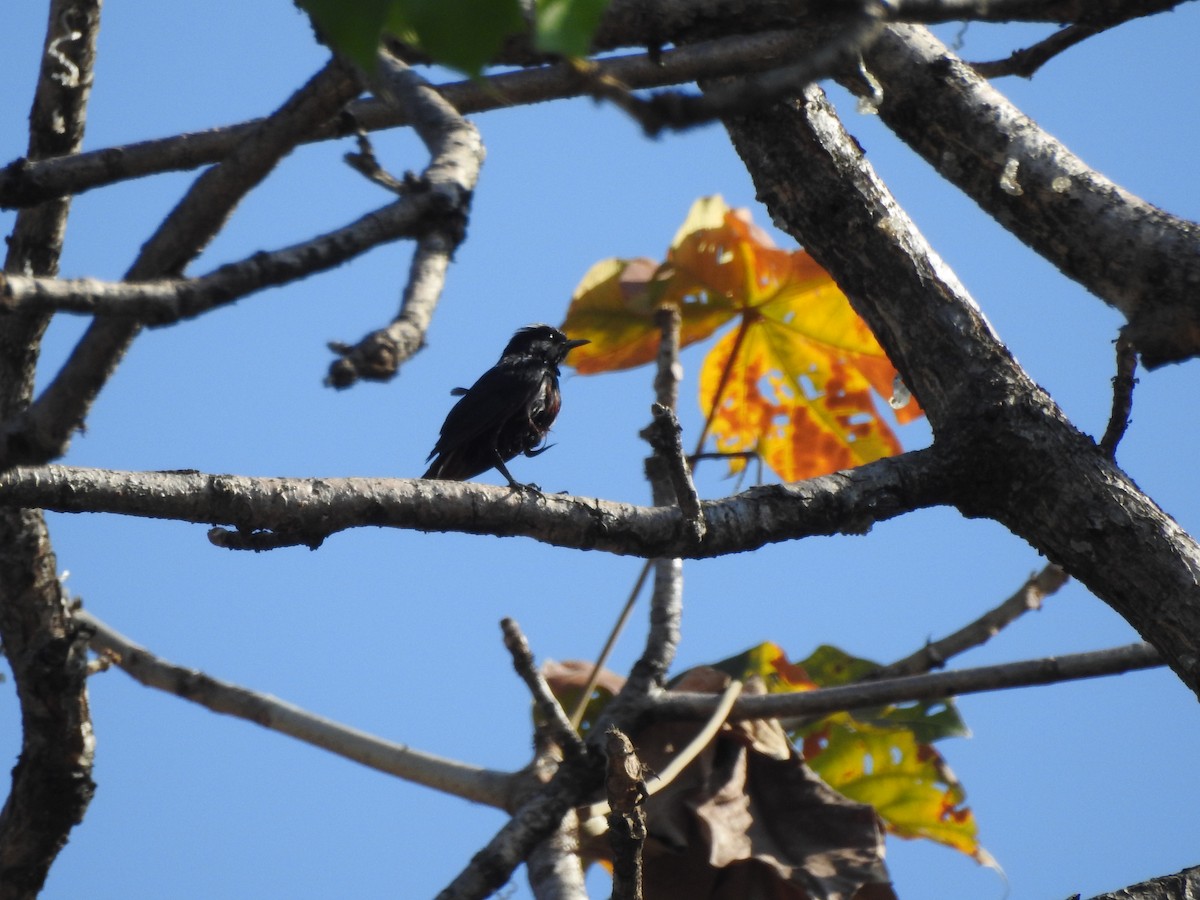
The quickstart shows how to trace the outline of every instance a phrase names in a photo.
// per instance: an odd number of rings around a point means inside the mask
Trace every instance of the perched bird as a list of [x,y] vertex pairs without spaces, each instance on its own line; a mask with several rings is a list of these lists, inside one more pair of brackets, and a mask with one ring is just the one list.
[[549,448],[541,445],[560,410],[559,366],[573,348],[590,343],[586,340],[571,340],[557,329],[545,324],[535,324],[518,330],[507,344],[499,361],[468,389],[457,388],[451,393],[461,396],[443,423],[438,441],[426,460],[434,460],[423,478],[466,480],[495,467],[515,490],[529,487],[515,481],[505,464],[521,453],[532,458]]

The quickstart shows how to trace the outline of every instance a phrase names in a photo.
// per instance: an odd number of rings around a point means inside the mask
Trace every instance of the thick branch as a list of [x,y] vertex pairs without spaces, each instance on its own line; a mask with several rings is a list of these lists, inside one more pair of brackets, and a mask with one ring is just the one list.
[[879,180],[818,89],[809,88],[803,102],[726,122],[774,221],[783,224],[833,276],[869,324],[924,407],[935,432],[935,450],[945,451],[956,470],[945,486],[965,515],[993,518],[1027,540],[1126,618],[1145,639],[1156,645],[1187,686],[1200,694],[1200,547],[1103,454],[1090,439],[1078,432],[1000,343],[969,296],[928,245]]
[[728,498],[703,503],[706,536],[698,543],[688,536],[680,510],[557,495],[522,493],[483,484],[371,478],[311,479],[265,479],[186,472],[129,472],[57,466],[15,468],[0,474],[0,506],[39,508],[62,512],[101,512],[229,526],[248,532],[268,529],[316,539],[348,528],[370,526],[530,537],[552,545],[652,558],[666,556],[705,558],[755,549],[765,544],[819,534],[866,533],[874,523],[941,502],[944,473],[934,453],[919,451],[795,484],[756,487]]
[[867,68],[883,87],[880,118],[947,179],[959,187],[1006,228],[1066,274],[1125,315],[1130,323],[1124,332],[1149,368],[1200,354],[1200,309],[1195,302],[1196,285],[1200,282],[1200,225],[1168,214],[1101,176],[1019,111],[989,83],[923,28],[900,26],[889,28],[864,56]]
[[[437,92],[463,115],[585,95],[596,78],[612,79],[634,90],[690,82],[701,76],[717,77],[771,69],[788,55],[810,45],[806,38],[791,31],[768,31],[760,34],[720,39],[656,54],[640,53],[598,60],[590,78],[583,77],[577,67],[564,63],[437,86]],[[76,194],[122,181],[170,171],[186,170],[221,161],[264,120],[259,119],[228,126],[46,160],[21,160],[0,171],[0,207],[25,207],[59,195]],[[347,118],[336,118],[307,137],[306,141],[328,140],[352,134],[357,127],[372,131],[412,124],[412,116],[380,100],[369,97],[347,104]]]
[[[59,581],[55,556],[43,516],[38,511],[9,509],[0,512],[0,642],[11,667],[21,714],[21,747],[7,798],[0,812],[0,899],[15,900],[38,896],[49,870],[72,830],[82,819],[93,795],[94,740],[86,687],[86,649],[70,615],[69,600]],[[100,12],[100,0],[55,0],[48,4],[49,18],[30,120],[28,152],[31,159],[74,154],[82,143],[92,80]],[[46,313],[0,315],[0,422],[22,412],[31,398],[42,335],[50,318]],[[8,241],[5,271],[51,276],[57,273],[71,199],[57,196],[20,213]]]
[[[437,91],[463,115],[591,93],[593,78],[611,79],[635,90],[768,70],[810,46],[812,29],[828,24],[828,4],[802,6],[780,0],[737,5],[733,11],[726,2],[627,1],[612,4],[596,39],[596,49],[682,45],[667,51],[598,60],[592,79],[583,78],[577,68],[563,63],[440,86]],[[250,122],[95,151],[73,157],[43,161],[18,160],[0,172],[0,208],[31,206],[43,199],[82,192],[116,182],[163,172],[193,169],[222,160],[258,123]],[[1179,0],[1111,0],[1088,3],[1064,0],[1026,4],[1025,13],[1008,4],[976,2],[956,9],[950,4],[886,4],[887,20],[931,22],[965,18],[1029,18],[1061,24],[1097,20],[1099,25],[1174,8]],[[369,130],[396,127],[410,122],[378,100],[362,100],[347,107],[355,122]],[[344,123],[331,123],[306,140],[326,140],[351,134],[354,128]],[[526,47],[516,54],[527,59],[532,55]]]

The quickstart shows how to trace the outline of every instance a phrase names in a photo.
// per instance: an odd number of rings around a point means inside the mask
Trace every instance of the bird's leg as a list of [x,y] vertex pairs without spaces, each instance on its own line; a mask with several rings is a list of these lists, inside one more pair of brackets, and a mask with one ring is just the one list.
[[498,450],[495,450],[495,466],[500,473],[507,479],[510,489],[523,492],[530,491],[541,493],[540,487],[534,483],[527,484],[516,481],[508,470],[504,460]]

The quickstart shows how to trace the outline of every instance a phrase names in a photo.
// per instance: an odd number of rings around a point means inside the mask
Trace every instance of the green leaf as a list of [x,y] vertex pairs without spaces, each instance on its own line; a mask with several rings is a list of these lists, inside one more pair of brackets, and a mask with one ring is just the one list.
[[[919,743],[926,744],[952,737],[969,737],[971,733],[961,717],[953,699],[944,699],[857,709],[851,714],[855,721],[886,729],[899,729],[911,732]],[[857,682],[880,667],[873,661],[852,656],[832,645],[821,645],[806,659],[799,663],[820,687],[829,687]]]
[[609,0],[537,0],[537,9],[535,38],[536,46],[543,51],[578,57],[586,56],[590,52],[592,38],[607,7]]
[[436,61],[475,77],[499,49],[506,38],[525,29],[520,0],[297,0],[298,4],[309,13],[322,37],[338,52],[348,57],[368,71],[374,70],[375,57],[382,35],[386,32],[425,51]]
[[386,20],[386,30],[410,41],[415,35],[416,43],[437,62],[459,70],[471,76],[477,76],[500,48],[506,38],[526,29],[519,0],[392,0]]
[[368,71],[374,70],[375,56],[392,0],[306,0],[297,0],[298,5],[309,13],[319,33],[337,52],[349,58]]

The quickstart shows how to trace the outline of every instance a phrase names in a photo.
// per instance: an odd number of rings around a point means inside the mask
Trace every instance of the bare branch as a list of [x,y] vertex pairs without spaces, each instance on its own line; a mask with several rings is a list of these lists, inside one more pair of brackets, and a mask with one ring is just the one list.
[[[94,739],[86,686],[86,645],[70,614],[70,600],[59,581],[56,559],[43,515],[37,510],[6,509],[0,512],[0,644],[11,668],[21,715],[21,747],[0,817],[0,899],[25,900],[41,893],[48,871],[74,828],[82,819],[93,796]],[[100,0],[51,0],[29,125],[28,155],[32,159],[77,153],[82,142],[92,81],[100,13]],[[50,276],[57,273],[71,200],[57,195],[19,213],[8,240],[5,271]],[[41,340],[50,316],[36,313],[0,316],[0,422],[24,411],[32,395]]]
[[[731,720],[825,715],[833,712],[900,703],[938,699],[972,693],[1041,685],[1117,674],[1164,666],[1163,658],[1153,646],[1139,643],[1110,649],[996,665],[865,682],[798,693],[743,697],[737,702],[729,716]],[[649,701],[656,717],[698,719],[710,717],[719,699],[711,695],[665,692]]]
[[1130,422],[1134,388],[1137,382],[1135,375],[1137,363],[1137,352],[1133,345],[1123,335],[1116,340],[1116,375],[1112,378],[1113,390],[1113,399],[1109,422],[1105,432],[1099,443],[1101,450],[1111,459],[1115,459],[1116,449]]
[[341,228],[300,243],[269,252],[261,252],[198,277],[130,282],[110,282],[93,279],[59,279],[0,273],[0,311],[60,311],[94,315],[130,317],[151,326],[159,326],[198,316],[229,304],[257,291],[294,281],[341,264],[381,244],[421,234],[430,218],[438,215],[440,204],[429,192],[416,192],[370,213]]
[[381,53],[377,91],[410,121],[430,151],[431,160],[419,180],[439,202],[440,215],[418,242],[398,315],[388,327],[371,333],[351,348],[337,343],[329,346],[340,356],[330,367],[326,384],[345,389],[361,378],[386,380],[394,376],[402,363],[424,346],[424,338],[443,287],[449,263],[465,232],[472,193],[477,183],[485,152],[478,131],[417,74],[394,58]]
[[[699,95],[663,92],[642,99],[631,92],[612,76],[588,78],[589,92],[594,97],[611,101],[639,123],[647,135],[656,136],[666,129],[682,130],[710,122],[730,112],[743,112],[798,93],[805,85],[836,74],[852,64],[881,30],[883,6],[872,2],[865,2],[849,12],[844,23],[833,23],[816,34],[809,34],[809,42],[799,59],[758,75],[726,80]],[[589,70],[585,67],[580,69],[586,76]]]
[[[669,763],[657,771],[652,781],[648,783],[645,789],[647,796],[653,796],[667,787],[708,747],[726,722],[738,698],[742,695],[745,683],[735,680],[719,695],[719,699],[704,725],[675,756],[671,758]],[[590,805],[579,810],[581,819],[585,822],[608,814],[612,808],[611,798]],[[590,830],[597,834],[602,831]]]
[[685,524],[692,538],[697,541],[703,538],[705,529],[698,496],[692,477],[691,469],[683,449],[681,427],[675,415],[682,369],[679,359],[681,314],[676,307],[668,305],[656,310],[655,318],[661,332],[654,385],[657,401],[652,405],[653,421],[640,434],[650,443],[657,461],[651,474],[657,505],[667,505],[673,499],[679,506],[684,515]]
[[[337,113],[358,91],[357,82],[336,62],[328,65],[292,96],[278,111],[255,128],[222,163],[203,174],[145,244],[126,276],[130,281],[177,276],[221,228],[234,207],[311,130]],[[63,367],[27,413],[3,427],[7,443],[0,453],[6,461],[45,461],[63,453],[74,430],[81,426],[93,401],[142,327],[134,320],[103,319],[93,322]]]
[[567,756],[584,757],[588,754],[584,743],[574,728],[537,667],[527,640],[514,619],[505,617],[501,622],[505,646],[512,657],[514,669],[529,689],[537,710],[546,724],[550,736]]
[[556,830],[534,847],[526,861],[528,878],[535,900],[588,900],[579,853],[578,822],[574,810],[569,810]]
[[[802,104],[780,104],[765,112],[725,121],[774,221],[791,232],[833,277],[866,321],[921,403],[935,432],[934,447],[949,465],[945,490],[964,516],[991,518],[1021,536],[1120,613],[1146,639],[1158,647],[1183,682],[1200,695],[1200,656],[1193,636],[1200,633],[1200,544],[1172,520],[1081,433],[1010,355],[960,283],[936,255],[881,181],[818,89],[809,88]],[[932,104],[932,93],[919,101],[921,108]],[[959,146],[966,129],[951,140]]]
[[987,78],[994,78],[1013,75],[1030,79],[1039,69],[1053,58],[1085,40],[1102,32],[1107,29],[1095,26],[1071,25],[1056,32],[1034,45],[1014,52],[1004,59],[995,61],[970,63],[971,67],[981,76]]
[[[170,171],[186,170],[221,161],[264,120],[259,119],[234,125],[41,161],[24,159],[0,171],[0,207],[23,207],[58,196],[81,193],[118,182]],[[761,34],[720,39],[656,54],[637,53],[597,61],[591,77],[610,78],[635,90],[693,81],[699,77],[718,77],[770,69],[784,58],[809,44],[808,39],[791,31],[768,31]],[[434,89],[463,115],[586,95],[590,80],[567,62],[544,67],[440,85]],[[347,118],[336,117],[304,140],[321,141],[352,135],[359,127],[372,131],[412,124],[411,115],[378,99],[361,99],[347,105]]]
[[1200,866],[1194,866],[1172,874],[1155,878],[1117,890],[1092,897],[1091,900],[1189,900],[1200,893]]
[[[812,30],[828,22],[830,5],[807,7],[780,0],[739,5],[736,17],[731,18],[725,3],[706,10],[704,4],[660,0],[657,4],[631,0],[611,4],[595,43],[597,51],[624,46],[655,47],[676,44],[672,50],[597,60],[593,75],[583,79],[576,68],[564,63],[440,86],[436,89],[463,115],[589,93],[596,77],[607,78],[634,90],[767,70],[810,46]],[[73,157],[43,161],[19,160],[0,172],[0,207],[27,207],[48,198],[78,193],[120,181],[168,171],[186,170],[221,161],[258,123],[254,121],[210,130],[93,151]],[[1069,0],[1025,4],[1026,18],[1063,24],[1086,20],[1091,24],[1158,12],[1175,7],[1179,0],[1115,0],[1082,4]],[[971,2],[966,9],[936,2],[921,4],[888,3],[884,8],[889,21],[940,21],[1004,16],[1016,7],[992,2]],[[348,107],[355,121],[371,131],[408,124],[401,114],[376,100],[363,100]],[[333,122],[305,140],[327,140],[353,133],[353,125]]]
[[613,853],[613,881],[612,900],[642,900],[642,849],[647,836],[646,817],[643,805],[648,796],[642,765],[629,738],[617,727],[609,727],[606,736],[606,749],[607,765],[606,790],[610,812],[608,816],[609,838]]
[[1129,323],[1123,331],[1149,369],[1200,353],[1200,312],[1194,301],[1195,284],[1200,283],[1200,225],[1168,214],[1103,177],[1020,112],[1004,96],[922,27],[892,26],[864,54],[866,66],[883,87],[882,120],[950,182],[958,186],[998,222],[1067,275],[1125,315]]
[[998,606],[959,630],[939,640],[929,643],[911,655],[872,672],[868,679],[876,680],[917,674],[944,667],[947,661],[955,656],[984,643],[1025,613],[1040,608],[1044,598],[1054,593],[1066,583],[1068,576],[1061,568],[1049,563],[1039,572],[1033,575],[1013,594]]
[[673,497],[683,513],[684,526],[689,532],[692,540],[698,541],[703,538],[705,527],[701,509],[701,503],[692,478],[691,470],[683,448],[680,423],[671,408],[657,403],[651,408],[655,420],[641,433],[651,444],[666,470]]
[[538,844],[562,826],[564,819],[586,794],[599,782],[598,773],[580,765],[566,762],[557,771],[546,786],[529,797],[485,847],[475,854],[469,865],[437,896],[436,900],[482,900],[504,885],[518,865],[530,855]]
[[816,534],[863,533],[875,522],[942,502],[944,472],[935,452],[922,450],[798,483],[758,487],[702,505],[708,533],[698,544],[683,536],[679,510],[559,495],[523,493],[484,484],[405,479],[355,478],[321,479],[255,478],[187,472],[129,472],[61,466],[19,467],[0,473],[0,507],[30,507],[65,512],[103,512],[307,535],[328,535],[347,528],[373,526],[531,537],[550,544],[652,558],[664,556],[713,557]]
[[401,744],[397,744],[316,715],[277,698],[213,678],[199,671],[167,662],[109,627],[86,610],[77,612],[79,623],[91,632],[90,645],[96,653],[108,659],[141,684],[170,693],[218,713],[237,717],[312,745],[384,773],[478,803],[503,808],[508,800],[513,776],[507,773],[484,769],[419,751]]

